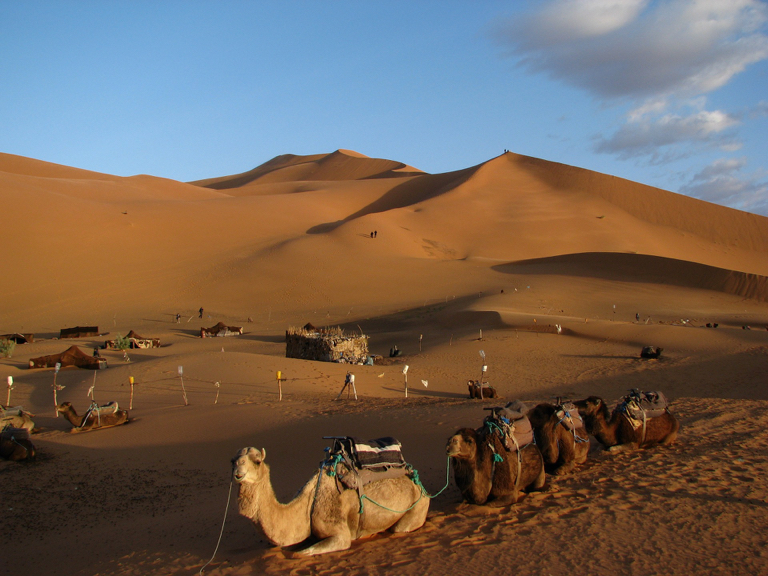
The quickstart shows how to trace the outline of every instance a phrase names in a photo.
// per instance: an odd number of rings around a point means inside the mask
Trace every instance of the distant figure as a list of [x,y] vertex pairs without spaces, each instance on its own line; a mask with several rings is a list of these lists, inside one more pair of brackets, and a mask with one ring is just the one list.
[[373,234],[375,239],[377,236],[377,231],[376,232],[375,230]]
[[203,316],[204,310],[202,306],[199,310],[199,318],[203,318]]
[[636,321],[638,321],[639,323],[640,318],[639,313],[636,313]]
[[99,356],[100,356],[98,347],[95,347],[93,351],[93,357],[95,358],[99,358]]
[[374,232],[372,232],[374,231],[370,232],[370,238],[374,238]]
[[181,317],[180,313],[177,313],[175,317],[176,319],[176,323],[180,323],[180,319]]
[[390,350],[390,357],[396,357],[401,355],[401,352],[396,345]]

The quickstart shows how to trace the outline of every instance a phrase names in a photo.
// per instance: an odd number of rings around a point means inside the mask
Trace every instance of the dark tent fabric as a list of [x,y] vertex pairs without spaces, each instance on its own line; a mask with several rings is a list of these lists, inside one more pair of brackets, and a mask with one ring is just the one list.
[[29,359],[29,368],[44,368],[53,367],[60,362],[62,367],[73,366],[81,368],[95,369],[106,368],[106,360],[102,359],[96,358],[83,352],[79,347],[73,345],[62,353]]
[[88,326],[82,327],[78,326],[71,328],[64,328],[60,330],[60,338],[78,338],[98,336],[99,334],[99,330],[97,326]]
[[11,334],[0,335],[0,340],[9,340],[13,341],[17,344],[21,344],[34,342],[34,334],[26,334],[15,333]]
[[216,325],[210,328],[201,328],[201,336],[202,338],[214,336],[226,336],[242,334],[243,332],[243,327],[228,326],[222,322],[218,322]]

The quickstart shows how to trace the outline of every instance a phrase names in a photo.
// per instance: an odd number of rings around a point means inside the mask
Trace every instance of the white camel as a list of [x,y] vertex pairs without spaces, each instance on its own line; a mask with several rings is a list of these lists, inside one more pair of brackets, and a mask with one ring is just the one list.
[[353,540],[390,529],[394,532],[411,532],[421,527],[426,520],[430,499],[419,486],[406,476],[374,481],[364,486],[362,499],[356,490],[347,489],[337,483],[337,479],[321,469],[309,480],[293,500],[286,504],[278,502],[271,483],[269,466],[264,463],[265,450],[248,447],[240,450],[233,459],[233,480],[239,484],[238,502],[239,514],[249,518],[261,530],[270,542],[281,547],[297,545],[313,535],[317,542],[297,551],[288,553],[289,556],[308,556],[348,549]]

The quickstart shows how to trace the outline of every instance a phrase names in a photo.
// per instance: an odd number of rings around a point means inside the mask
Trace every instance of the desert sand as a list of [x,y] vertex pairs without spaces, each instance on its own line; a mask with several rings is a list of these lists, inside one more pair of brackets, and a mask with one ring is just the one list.
[[[447,174],[427,174],[407,164],[340,150],[311,156],[283,155],[245,173],[186,183],[149,176],[117,177],[0,153],[0,198],[7,249],[0,260],[4,285],[0,306],[0,333],[34,333],[35,342],[17,345],[11,358],[0,359],[0,383],[12,376],[11,402],[36,414],[35,462],[0,462],[0,500],[4,529],[0,574],[137,575],[198,574],[224,575],[271,574],[568,574],[755,574],[768,572],[768,219],[593,172],[509,153]],[[277,497],[286,503],[314,473],[330,441],[322,436],[396,437],[430,493],[446,485],[445,440],[461,426],[479,427],[486,408],[518,398],[528,403],[600,395],[612,405],[631,388],[664,391],[683,427],[674,445],[609,456],[593,441],[589,462],[569,476],[548,478],[545,488],[504,509],[464,504],[454,483],[432,501],[427,523],[414,534],[384,534],[354,542],[350,550],[307,559],[290,559],[237,514],[234,490],[229,506],[230,460],[242,446],[265,448]],[[71,435],[69,422],[54,416],[52,369],[28,369],[29,358],[61,352],[74,343],[86,351],[130,330],[161,341],[161,348],[131,351],[128,363],[119,351],[103,350],[108,370],[64,369],[57,375],[58,399],[85,411],[91,385],[97,401],[130,404],[130,376],[137,382],[129,425]],[[367,333],[371,351],[386,358],[381,364],[353,367],[359,400],[335,400],[349,365],[285,359],[284,330],[307,323]],[[502,400],[468,400],[466,382],[479,376],[485,352],[489,378]],[[200,329],[220,322],[245,328],[240,336],[200,339]],[[101,337],[59,341],[61,327],[99,326]],[[659,360],[640,360],[644,345],[664,347]],[[177,367],[181,366],[189,404],[185,406]],[[403,367],[408,364],[409,398],[404,398]],[[275,371],[286,377],[279,402]],[[388,359],[394,344],[404,355]]]

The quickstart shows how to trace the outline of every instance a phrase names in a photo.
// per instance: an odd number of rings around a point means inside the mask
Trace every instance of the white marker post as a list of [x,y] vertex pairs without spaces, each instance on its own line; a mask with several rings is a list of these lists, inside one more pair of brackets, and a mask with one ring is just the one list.
[[481,370],[481,377],[479,381],[479,385],[480,399],[484,399],[483,392],[483,380],[484,376],[487,371],[487,366],[485,363],[485,358],[486,356],[484,350],[480,350],[479,353],[483,361],[483,364]]
[[218,382],[215,382],[216,391],[216,395],[214,404],[217,404],[220,390],[220,382],[216,381]]
[[54,395],[55,417],[58,417],[58,412],[57,391],[62,388],[57,383],[57,376],[61,367],[61,363],[56,362],[55,366],[54,375],[53,389]]
[[188,406],[188,402],[186,393],[183,381],[183,366],[178,366],[178,373],[180,378],[183,395],[184,401],[185,406]]
[[405,398],[408,398],[408,385],[407,374],[409,367],[408,365],[405,365],[402,372],[404,376],[404,386]]
[[7,398],[6,407],[10,407],[11,390],[13,389],[13,377],[8,375],[7,380],[7,388],[8,386],[7,394]]

